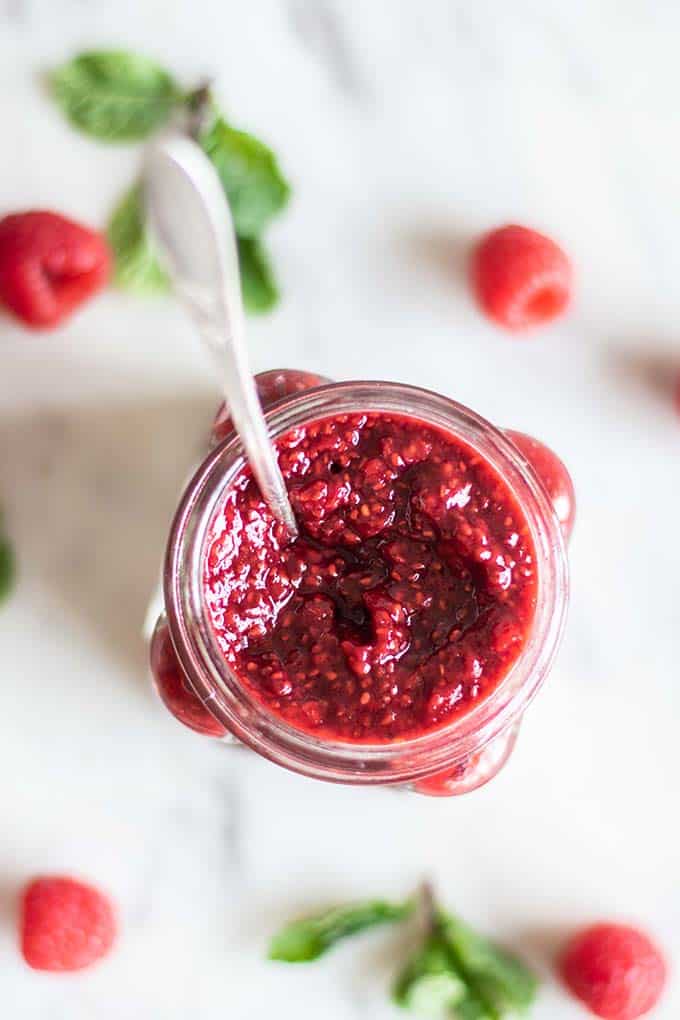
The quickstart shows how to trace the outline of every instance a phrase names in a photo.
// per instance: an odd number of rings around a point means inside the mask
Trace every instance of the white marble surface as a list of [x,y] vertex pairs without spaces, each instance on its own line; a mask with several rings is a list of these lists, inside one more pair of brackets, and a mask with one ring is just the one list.
[[[280,919],[311,904],[369,893],[402,894],[424,874],[433,875],[447,901],[475,923],[523,949],[547,975],[534,1015],[539,1020],[567,1020],[583,1015],[549,976],[549,954],[573,925],[602,916],[638,919],[680,961],[679,779],[680,420],[670,407],[668,385],[680,366],[678,132],[680,7],[662,0],[477,0],[191,0],[0,0],[1,208],[51,206],[98,224],[135,170],[137,150],[100,147],[72,133],[40,91],[40,73],[83,45],[115,43],[146,50],[191,79],[215,72],[232,118],[272,140],[295,186],[295,202],[270,235],[286,296],[280,311],[251,328],[256,367],[301,366],[340,378],[389,376],[443,390],[499,422],[532,432],[553,444],[572,467],[581,506],[572,548],[573,601],[565,644],[548,686],[530,711],[512,763],[490,786],[463,800],[440,801],[316,785],[186,733],[158,708],[147,685],[139,626],[181,477],[199,448],[216,397],[191,331],[171,302],[145,304],[110,292],[53,336],[30,336],[3,319],[0,325],[0,495],[18,551],[22,577],[15,598],[0,614],[0,897],[0,999],[7,1020],[206,1020],[213,1017],[346,1020],[397,1017],[384,995],[396,942],[376,937],[306,971],[263,963],[264,937]],[[563,239],[578,269],[578,301],[564,323],[528,341],[509,339],[486,324],[472,307],[462,274],[465,246],[479,230],[510,220],[535,224]],[[118,951],[98,970],[64,979],[29,973],[16,953],[12,913],[16,888],[30,874],[55,870],[79,872],[109,887],[121,906],[124,928]],[[677,980],[656,1016],[669,1020],[680,1012]]]

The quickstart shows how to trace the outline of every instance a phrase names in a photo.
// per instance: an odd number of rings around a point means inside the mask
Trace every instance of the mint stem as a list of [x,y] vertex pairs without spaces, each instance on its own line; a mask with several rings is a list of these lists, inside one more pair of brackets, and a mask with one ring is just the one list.
[[425,880],[420,885],[417,893],[419,902],[420,914],[423,926],[428,937],[435,934],[438,926],[438,917],[433,885],[429,880]]
[[197,141],[208,128],[213,115],[214,107],[212,93],[212,81],[208,79],[186,95],[185,101],[188,113],[186,129],[189,135]]

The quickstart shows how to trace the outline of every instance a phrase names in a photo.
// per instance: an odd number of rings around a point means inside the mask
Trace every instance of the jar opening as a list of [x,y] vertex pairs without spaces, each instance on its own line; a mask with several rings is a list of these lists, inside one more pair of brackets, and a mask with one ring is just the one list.
[[270,712],[243,685],[223,657],[207,611],[202,568],[209,525],[220,502],[245,465],[239,438],[228,439],[208,456],[189,483],[171,528],[164,578],[166,609],[177,654],[194,690],[226,728],[258,753],[295,771],[332,781],[363,783],[402,783],[445,768],[484,746],[517,718],[540,686],[552,662],[563,627],[567,591],[566,560],[559,525],[547,494],[514,445],[497,429],[465,407],[435,393],[413,387],[384,382],[335,383],[284,398],[268,410],[266,416],[273,439],[299,425],[344,414],[375,412],[409,418],[462,440],[499,474],[524,514],[535,547],[538,591],[535,610],[522,653],[494,690],[449,723],[416,736],[385,743],[356,743],[322,737],[294,727]]

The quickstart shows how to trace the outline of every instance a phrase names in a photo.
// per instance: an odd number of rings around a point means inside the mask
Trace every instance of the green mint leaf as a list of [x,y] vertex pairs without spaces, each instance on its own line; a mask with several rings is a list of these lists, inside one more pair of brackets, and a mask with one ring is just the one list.
[[[119,288],[142,294],[156,294],[166,292],[169,288],[169,281],[158,261],[150,235],[144,221],[144,212],[140,186],[134,186],[123,198],[115,208],[108,225],[108,237],[115,259],[114,282]],[[253,313],[262,313],[272,308],[278,300],[278,291],[269,261],[260,242],[248,239],[238,239],[238,249],[244,304],[247,311]]]
[[437,974],[425,974],[411,984],[407,995],[404,1000],[403,1007],[421,1016],[432,1017],[450,1016],[450,1011],[460,1000],[464,993],[464,985],[451,971]]
[[14,552],[11,544],[6,536],[0,534],[0,605],[7,599],[14,587],[16,570]]
[[[537,980],[533,973],[519,960],[481,936],[459,919],[440,911],[437,918],[437,930],[449,953],[456,970],[467,985],[471,998],[479,1003],[478,1008],[472,1003],[469,1014],[463,1013],[462,1020],[486,1016],[493,1020],[507,1013],[525,1013],[533,1003],[537,988]],[[464,1006],[462,1002],[457,1007],[459,1015]],[[475,1007],[486,1012],[474,1012]]]
[[317,959],[340,940],[380,924],[404,920],[412,911],[412,903],[394,904],[384,901],[377,900],[351,904],[339,907],[293,922],[285,927],[271,939],[268,955],[269,959],[293,963],[307,962]]
[[490,1012],[486,1005],[480,1000],[468,989],[463,999],[457,1003],[451,1014],[457,1020],[498,1020],[499,1014],[494,1011]]
[[182,95],[172,77],[154,62],[144,57],[122,51],[103,50],[82,53],[52,73],[50,82],[52,94],[72,124],[84,133],[109,142],[124,142],[142,139],[166,122],[175,106],[181,101]]
[[107,228],[107,236],[115,258],[114,283],[122,289],[149,294],[166,292],[169,287],[169,282],[157,259],[151,239],[144,220],[144,212],[140,187],[136,185],[126,193],[113,212]]
[[238,251],[242,290],[245,309],[250,313],[257,314],[267,312],[275,306],[279,299],[278,289],[270,262],[261,242],[257,240],[246,238],[238,238]]
[[233,128],[220,116],[200,138],[202,146],[216,167],[229,202],[237,235],[242,238],[257,238],[273,216],[283,209],[289,199],[290,189],[278,166],[275,156],[269,148],[249,134]]
[[464,999],[467,993],[466,986],[454,970],[447,950],[438,936],[431,936],[423,948],[413,956],[399,975],[393,988],[392,997],[396,1004],[417,1014],[433,1017],[450,1016],[451,1009]]

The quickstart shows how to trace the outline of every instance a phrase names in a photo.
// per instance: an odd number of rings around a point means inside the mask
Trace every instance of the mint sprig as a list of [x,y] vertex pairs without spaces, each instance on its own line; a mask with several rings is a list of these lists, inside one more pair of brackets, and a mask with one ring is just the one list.
[[152,60],[142,56],[119,50],[86,51],[55,70],[51,76],[50,83],[53,96],[71,123],[80,130],[96,138],[109,142],[128,142],[143,139],[167,122],[173,110],[182,100],[182,94],[171,75]]
[[426,882],[418,896],[397,904],[376,900],[340,906],[292,923],[275,935],[270,944],[269,958],[289,962],[307,962],[317,959],[339,940],[386,921],[403,921],[416,912],[421,916],[421,943],[399,972],[392,990],[393,1001],[402,1008],[421,1015],[456,1020],[496,1020],[525,1014],[533,1003],[537,988],[536,977],[519,959],[477,933],[468,925],[436,904],[429,886]]
[[409,901],[395,904],[382,900],[371,900],[333,908],[293,922],[273,936],[268,952],[269,959],[292,963],[309,962],[323,955],[340,940],[378,925],[404,920],[413,911],[413,904]]
[[[190,92],[182,91],[170,73],[148,58],[118,50],[85,51],[52,73],[50,80],[52,94],[71,123],[89,136],[114,143],[145,139],[174,115],[184,118],[186,132],[194,134],[216,168],[231,209],[237,235],[244,304],[249,313],[269,312],[279,301],[279,291],[263,240],[263,232],[289,201],[290,188],[271,149],[253,135],[233,127],[216,108],[209,86],[205,84]],[[117,203],[108,225],[108,238],[115,258],[114,281],[118,287],[140,294],[162,293],[170,288],[167,278],[158,262],[146,225],[141,190],[135,185]]]

